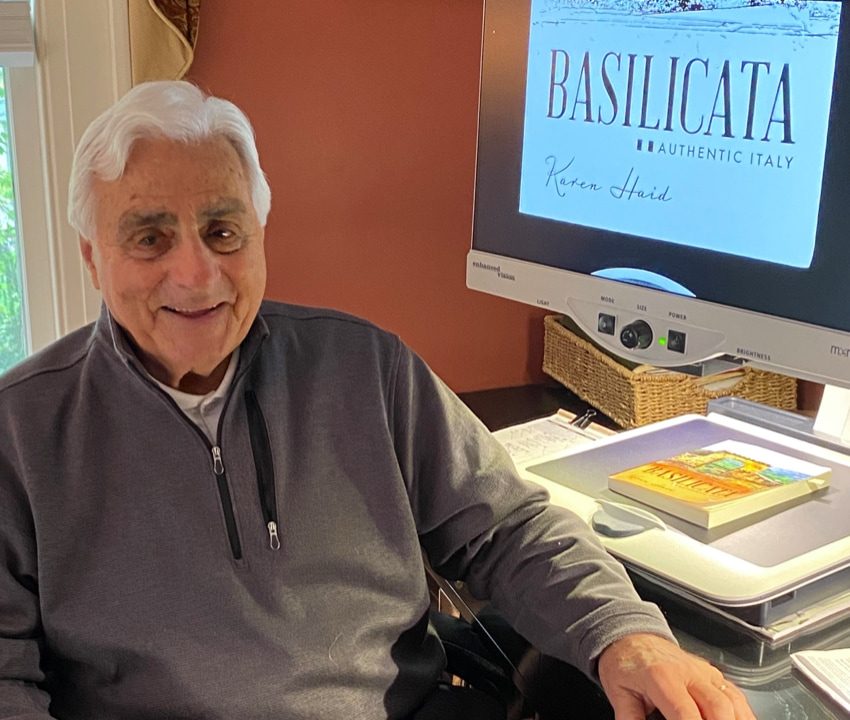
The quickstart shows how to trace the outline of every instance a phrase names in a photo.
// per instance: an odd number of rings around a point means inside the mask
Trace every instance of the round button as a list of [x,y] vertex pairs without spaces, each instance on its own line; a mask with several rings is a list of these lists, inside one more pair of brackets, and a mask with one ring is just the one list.
[[648,323],[642,320],[637,320],[625,326],[621,331],[620,336],[621,343],[628,349],[645,349],[651,344],[653,337],[652,329]]

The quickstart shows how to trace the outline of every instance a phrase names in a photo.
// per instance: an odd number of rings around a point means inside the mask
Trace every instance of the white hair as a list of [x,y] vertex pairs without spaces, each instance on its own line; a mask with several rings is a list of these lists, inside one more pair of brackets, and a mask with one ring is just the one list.
[[243,112],[231,102],[204,94],[197,86],[185,81],[152,81],[136,86],[92,122],[84,133],[76,149],[69,184],[68,217],[70,224],[85,238],[92,239],[95,229],[95,199],[92,189],[94,177],[108,182],[121,178],[134,143],[139,139],[160,137],[187,143],[194,143],[219,136],[225,137],[234,147],[247,172],[253,206],[261,226],[265,226],[271,202],[270,188],[260,165],[251,124]]

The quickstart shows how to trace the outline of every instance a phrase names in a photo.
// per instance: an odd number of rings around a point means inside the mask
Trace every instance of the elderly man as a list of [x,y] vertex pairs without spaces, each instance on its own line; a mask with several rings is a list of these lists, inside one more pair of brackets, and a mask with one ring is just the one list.
[[328,718],[425,718],[492,717],[480,696],[439,686],[444,656],[428,625],[429,599],[421,553],[447,578],[464,578],[477,596],[486,597],[533,643],[600,681],[621,720],[637,720],[656,707],[670,720],[752,720],[745,699],[716,669],[678,649],[657,609],[639,600],[619,567],[576,516],[548,505],[543,491],[519,481],[508,458],[468,411],[399,339],[363,321],[337,312],[262,302],[266,274],[263,246],[270,196],[246,117],[234,106],[181,82],[140,85],[96,120],[84,134],[76,155],[70,190],[70,220],[80,233],[81,252],[105,304],[99,320],[50,346],[3,377],[0,388],[0,718]]

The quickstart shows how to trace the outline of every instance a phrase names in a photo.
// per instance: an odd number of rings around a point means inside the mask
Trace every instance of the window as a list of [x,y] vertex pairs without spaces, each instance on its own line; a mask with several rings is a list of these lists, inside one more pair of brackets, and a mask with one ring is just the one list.
[[28,351],[22,300],[21,254],[19,241],[13,167],[14,158],[11,151],[9,122],[6,99],[6,73],[4,68],[0,68],[0,373],[22,360]]
[[18,362],[29,352],[22,272],[22,255],[20,243],[13,135],[10,114],[8,73],[5,65],[31,66],[34,61],[34,45],[28,2],[1,2],[0,7],[0,373]]
[[0,372],[4,371],[22,359],[28,351],[24,322],[24,309],[22,303],[22,283],[19,259],[21,255],[17,227],[17,216],[12,164],[14,160],[11,154],[9,124],[7,109],[5,70],[0,67]]
[[101,302],[98,294],[91,286],[79,253],[77,237],[66,221],[66,192],[73,150],[82,131],[94,117],[130,87],[127,0],[0,0],[0,67],[2,87],[0,102],[0,372],[66,333],[96,318]]

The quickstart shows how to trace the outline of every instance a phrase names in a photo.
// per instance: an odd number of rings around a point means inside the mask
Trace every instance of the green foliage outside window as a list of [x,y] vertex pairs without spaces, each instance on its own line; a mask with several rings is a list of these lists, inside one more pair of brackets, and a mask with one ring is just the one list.
[[20,253],[16,221],[16,209],[12,176],[8,115],[7,116],[5,75],[0,67],[0,373],[22,360],[26,353],[26,338],[21,293]]

